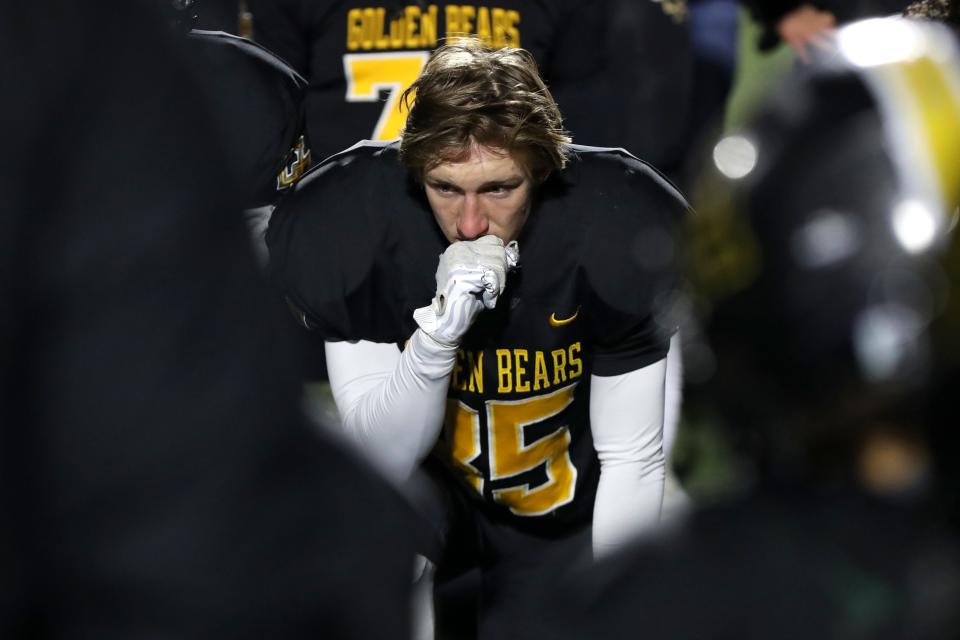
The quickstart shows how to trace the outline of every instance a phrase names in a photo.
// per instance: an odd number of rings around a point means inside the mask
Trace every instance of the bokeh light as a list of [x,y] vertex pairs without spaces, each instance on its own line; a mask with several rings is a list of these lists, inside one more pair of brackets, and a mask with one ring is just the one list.
[[930,208],[918,200],[907,199],[897,204],[893,211],[892,218],[892,225],[895,237],[904,249],[910,253],[919,253],[931,247],[935,239],[940,223],[939,216]]
[[751,141],[744,137],[735,135],[723,138],[715,146],[713,152],[713,159],[716,166],[721,173],[731,179],[740,179],[752,172],[756,165],[758,156],[757,148]]

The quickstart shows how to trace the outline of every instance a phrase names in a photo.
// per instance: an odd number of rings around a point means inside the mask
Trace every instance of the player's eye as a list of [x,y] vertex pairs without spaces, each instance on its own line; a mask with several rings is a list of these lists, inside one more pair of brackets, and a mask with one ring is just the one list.
[[452,185],[448,183],[433,183],[431,186],[435,191],[442,195],[451,195],[456,193],[457,189]]
[[517,187],[517,185],[507,184],[500,184],[496,185],[492,185],[485,190],[486,193],[495,196],[505,196],[513,192]]

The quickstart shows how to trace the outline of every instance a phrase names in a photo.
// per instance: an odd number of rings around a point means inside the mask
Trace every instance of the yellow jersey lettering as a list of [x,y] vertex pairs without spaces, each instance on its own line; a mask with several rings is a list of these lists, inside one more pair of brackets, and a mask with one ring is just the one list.
[[363,10],[355,8],[348,11],[347,20],[347,49],[351,51],[355,51],[360,48],[364,37],[364,29]]
[[515,377],[515,390],[518,392],[529,392],[530,388],[530,384],[529,380],[523,378],[527,370],[524,365],[528,362],[528,352],[524,349],[515,349],[514,352],[515,361],[514,365]]
[[469,392],[483,393],[483,351],[478,352],[468,352],[467,356],[469,375]]
[[419,6],[407,6],[404,11],[405,31],[405,41],[404,43],[407,48],[416,48],[420,46],[420,39],[417,31],[421,13]]
[[360,47],[364,50],[368,51],[374,49],[376,14],[374,7],[363,8],[362,18],[363,22],[361,29],[361,34]]
[[482,494],[483,484],[483,477],[478,468],[472,464],[481,454],[479,415],[477,411],[458,401],[448,400],[445,418],[446,439],[451,448],[451,453],[457,465],[469,483],[477,492]]
[[430,5],[426,14],[421,14],[421,22],[420,26],[421,34],[420,46],[428,48],[436,48],[438,40],[437,20],[438,10],[436,5]]
[[517,47],[521,46],[519,29],[517,25],[520,23],[520,15],[518,11],[514,10],[506,11],[506,21],[505,30],[507,38],[506,46]]
[[572,403],[576,383],[548,394],[534,397],[523,401],[487,402],[488,428],[492,454],[490,458],[491,480],[510,478],[536,468],[544,468],[547,481],[535,487],[525,483],[493,491],[494,500],[507,506],[513,513],[523,516],[533,516],[545,514],[571,501],[575,491],[577,471],[572,463],[569,452],[571,438],[568,425],[559,425],[554,432],[531,442],[524,429],[560,414]]
[[403,48],[405,41],[406,19],[402,16],[400,16],[391,20],[389,29],[390,39],[390,47],[396,49]]
[[454,5],[448,5],[445,7],[446,15],[446,35],[448,39],[454,34],[459,35],[463,33],[462,29],[460,27],[460,11],[458,7]]
[[538,350],[535,354],[533,390],[538,391],[542,389],[546,390],[551,387],[548,376],[545,356],[543,352]]
[[492,46],[490,18],[490,10],[486,7],[479,7],[477,11],[476,36],[488,47]]
[[385,22],[386,10],[381,7],[375,8],[375,23],[374,30],[377,35],[374,47],[381,50],[389,48],[389,38],[385,31]]
[[496,352],[498,363],[498,393],[508,393],[512,392],[513,383],[512,382],[513,377],[511,368],[512,362],[511,351],[508,349],[498,349]]
[[581,376],[583,372],[583,368],[582,361],[579,355],[581,351],[581,345],[579,341],[569,346],[569,363],[571,367],[568,378],[572,380]]
[[[351,52],[361,50],[432,49],[438,46],[438,6],[433,4],[422,7],[413,4],[403,7],[402,12],[389,11],[384,7],[367,7],[350,9],[347,14],[346,37],[346,49]],[[472,29],[471,21],[476,11],[474,7],[462,5],[446,6],[448,36],[451,32],[466,34]],[[465,15],[467,22],[466,26],[461,25]]]
[[462,363],[464,358],[464,350],[457,348],[454,367],[452,372],[450,386],[464,391],[466,385],[464,381],[460,378],[463,371],[463,367]]
[[459,37],[474,35],[482,41],[484,45],[493,47],[520,46],[520,37],[518,25],[520,21],[520,12],[513,10],[505,10],[501,8],[463,4],[459,5],[449,5],[445,7],[446,17],[445,31],[448,41],[455,41]]
[[566,371],[567,351],[563,349],[552,350],[551,354],[553,359],[554,373],[553,384],[560,384],[567,381]]
[[503,9],[497,8],[492,8],[492,39],[494,48],[501,48],[506,46],[507,38],[506,34],[507,24],[506,13]]
[[465,35],[469,35],[473,33],[473,27],[474,29],[473,21],[476,11],[474,6],[468,5],[460,5],[460,31]]

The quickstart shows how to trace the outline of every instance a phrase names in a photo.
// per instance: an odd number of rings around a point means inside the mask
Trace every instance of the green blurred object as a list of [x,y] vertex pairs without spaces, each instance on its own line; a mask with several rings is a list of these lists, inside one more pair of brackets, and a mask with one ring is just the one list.
[[754,475],[751,467],[734,448],[718,419],[701,411],[691,411],[683,421],[671,459],[671,464],[681,485],[694,504],[704,505],[720,501],[742,491],[752,483]]
[[[750,467],[737,452],[717,420],[707,413],[688,406],[672,457],[672,464],[681,484],[695,503],[710,503],[737,492],[752,481],[753,475]],[[745,9],[741,9],[740,15],[737,68],[724,119],[724,132],[734,132],[744,127],[753,112],[770,92],[775,90],[781,79],[795,63],[795,56],[788,46],[784,45],[765,53],[758,52],[757,45],[761,30]]]
[[761,29],[752,19],[746,9],[741,9],[738,48],[738,62],[732,91],[727,105],[724,130],[728,132],[741,128],[747,121],[751,113],[762,99],[777,86],[779,80],[795,62],[795,56],[788,46],[782,45],[769,52],[761,53],[756,49]]

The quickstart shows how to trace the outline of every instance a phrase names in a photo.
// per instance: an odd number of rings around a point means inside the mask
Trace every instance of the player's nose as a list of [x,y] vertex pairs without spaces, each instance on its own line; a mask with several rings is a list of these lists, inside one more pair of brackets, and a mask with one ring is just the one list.
[[468,194],[464,198],[463,203],[463,207],[457,222],[457,228],[458,236],[463,240],[473,240],[486,235],[489,229],[489,222],[487,217],[480,205],[479,199],[476,195]]

